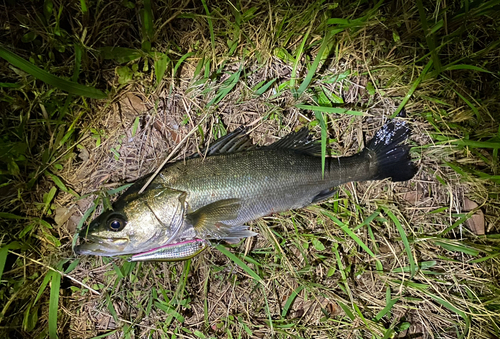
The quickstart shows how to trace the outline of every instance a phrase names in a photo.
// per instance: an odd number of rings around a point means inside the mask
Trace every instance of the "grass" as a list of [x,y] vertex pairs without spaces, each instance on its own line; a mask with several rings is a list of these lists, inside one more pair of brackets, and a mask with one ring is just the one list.
[[[1,136],[0,147],[0,336],[12,338],[309,338],[429,338],[491,338],[500,336],[498,252],[500,126],[498,119],[498,1],[416,2],[412,5],[394,1],[335,3],[312,1],[304,3],[254,1],[250,2],[174,1],[166,5],[158,1],[93,3],[86,1],[69,4],[45,0],[22,5],[8,0],[1,4],[0,57]],[[182,159],[242,124],[251,126],[254,141],[263,145],[306,125],[321,139],[323,154],[349,155],[359,151],[387,117],[394,116],[405,106],[413,132],[410,142],[419,173],[408,183],[371,182],[343,185],[334,197],[318,206],[272,215],[252,223],[259,236],[237,245],[218,244],[191,260],[179,263],[129,263],[120,259],[73,256],[74,233],[89,221],[133,180],[160,167],[165,160]],[[476,235],[466,225],[481,212],[485,235]],[[463,209],[466,197],[479,205],[471,211]]]

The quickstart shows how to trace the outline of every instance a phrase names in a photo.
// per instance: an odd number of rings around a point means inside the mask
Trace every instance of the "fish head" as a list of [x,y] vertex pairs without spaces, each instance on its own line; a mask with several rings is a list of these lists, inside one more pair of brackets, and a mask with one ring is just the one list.
[[141,194],[134,192],[130,194],[126,193],[112,206],[112,210],[104,212],[91,222],[87,228],[80,231],[79,236],[80,244],[74,248],[76,254],[111,256],[142,253],[174,241],[177,235],[183,226],[186,206],[185,199],[186,193],[168,188],[150,188]]

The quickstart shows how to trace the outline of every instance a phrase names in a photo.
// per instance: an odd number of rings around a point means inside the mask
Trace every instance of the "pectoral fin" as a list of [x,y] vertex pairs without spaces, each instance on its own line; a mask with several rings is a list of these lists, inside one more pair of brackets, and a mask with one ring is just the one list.
[[249,237],[257,234],[248,230],[248,226],[243,225],[237,226],[233,226],[225,224],[224,221],[229,221],[237,219],[241,205],[240,199],[225,199],[207,205],[191,213],[186,216],[187,220],[192,224],[198,237],[204,239],[224,239],[229,241],[238,242],[240,238]]

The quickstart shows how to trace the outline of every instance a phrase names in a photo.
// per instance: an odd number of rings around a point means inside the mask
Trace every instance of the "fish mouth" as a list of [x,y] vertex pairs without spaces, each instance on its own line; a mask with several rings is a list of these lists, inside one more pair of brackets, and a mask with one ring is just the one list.
[[80,255],[91,255],[108,256],[112,256],[124,254],[130,254],[124,252],[125,248],[129,242],[129,238],[120,238],[106,239],[98,237],[92,236],[88,236],[85,238],[80,238],[80,244],[74,247],[75,254]]

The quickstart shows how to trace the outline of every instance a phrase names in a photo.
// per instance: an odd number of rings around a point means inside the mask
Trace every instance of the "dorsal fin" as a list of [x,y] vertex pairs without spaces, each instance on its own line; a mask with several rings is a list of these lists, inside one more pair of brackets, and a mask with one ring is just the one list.
[[[208,150],[206,149],[201,150],[201,154],[209,156],[211,155],[233,153],[242,151],[246,150],[255,149],[256,147],[252,142],[248,134],[248,127],[241,126],[229,133],[209,145]],[[200,154],[194,154],[193,157],[198,157]]]
[[[285,149],[294,150],[301,153],[312,155],[321,155],[321,144],[312,137],[307,127],[303,127],[298,131],[290,133],[279,140],[267,146],[259,147],[253,144],[248,134],[248,127],[241,126],[231,132],[220,138],[210,145],[207,150],[202,150],[201,154],[211,155],[232,153],[260,148],[277,149]],[[196,154],[192,157],[197,157],[200,155]]]
[[293,132],[289,134],[277,141],[270,145],[265,147],[272,149],[288,149],[311,155],[321,155],[321,145],[318,140],[314,140],[307,127],[302,127],[299,131]]

